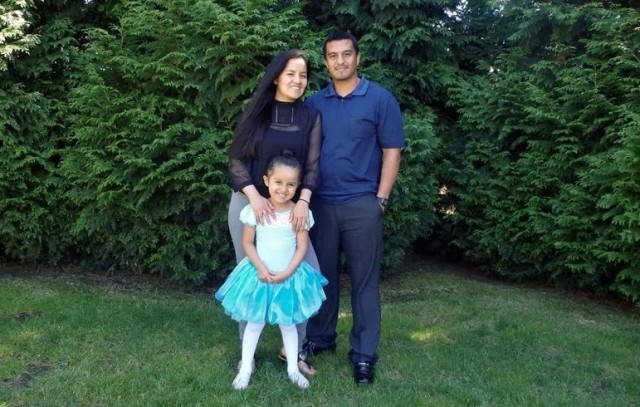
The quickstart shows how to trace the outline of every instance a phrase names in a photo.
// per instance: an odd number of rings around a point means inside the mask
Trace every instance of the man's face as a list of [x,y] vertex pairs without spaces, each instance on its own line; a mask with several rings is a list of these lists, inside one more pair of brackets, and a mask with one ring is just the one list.
[[356,52],[351,41],[347,39],[343,40],[339,40],[331,41],[326,44],[325,64],[333,80],[338,81],[344,81],[354,78],[357,74],[357,68],[360,58],[360,54]]

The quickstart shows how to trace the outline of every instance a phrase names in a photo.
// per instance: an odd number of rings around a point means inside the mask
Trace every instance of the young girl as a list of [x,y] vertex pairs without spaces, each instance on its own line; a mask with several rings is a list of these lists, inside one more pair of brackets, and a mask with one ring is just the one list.
[[300,372],[298,366],[298,337],[296,326],[316,313],[326,298],[322,286],[327,284],[327,280],[304,260],[308,242],[308,231],[313,225],[313,217],[309,210],[307,227],[295,232],[292,227],[290,213],[295,205],[292,200],[300,183],[301,164],[292,156],[277,156],[270,161],[264,181],[270,195],[269,202],[275,209],[275,219],[270,223],[258,223],[252,205],[247,205],[241,210],[240,219],[244,224],[242,243],[246,256],[236,267],[214,296],[221,301],[226,313],[237,321],[247,321],[242,341],[242,357],[239,371],[232,384],[236,390],[247,389],[252,372],[252,362],[259,338],[265,323],[278,324],[281,330],[287,361],[287,371],[289,379],[301,388],[309,387],[309,382]]

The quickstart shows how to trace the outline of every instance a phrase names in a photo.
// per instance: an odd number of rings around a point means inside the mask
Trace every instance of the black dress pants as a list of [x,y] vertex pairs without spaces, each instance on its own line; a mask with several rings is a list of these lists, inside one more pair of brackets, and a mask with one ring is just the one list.
[[330,281],[324,288],[327,299],[323,304],[318,314],[310,319],[307,326],[307,338],[322,347],[332,346],[336,343],[340,288],[339,277],[342,266],[342,254],[346,260],[346,267],[351,283],[351,300],[353,323],[350,334],[351,351],[348,356],[353,363],[362,362],[376,363],[378,357],[377,350],[380,340],[381,322],[380,273],[382,250],[383,222],[383,212],[374,194],[368,194],[351,199],[345,203],[331,204],[318,198],[314,199],[312,208],[315,224],[309,233],[319,261],[321,273]]

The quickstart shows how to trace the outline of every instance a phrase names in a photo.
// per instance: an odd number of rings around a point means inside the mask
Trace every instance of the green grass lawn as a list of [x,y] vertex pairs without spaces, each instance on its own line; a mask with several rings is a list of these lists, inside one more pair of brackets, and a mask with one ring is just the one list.
[[161,288],[148,284],[116,284],[112,278],[98,278],[101,284],[87,283],[82,276],[17,276],[4,273],[0,279],[0,407],[107,406],[328,406],[627,406],[640,405],[640,317],[638,312],[574,297],[568,298],[552,290],[494,283],[447,272],[447,267],[433,262],[407,262],[406,271],[383,282],[383,332],[375,384],[364,388],[353,385],[351,366],[347,363],[348,337],[351,321],[348,292],[344,293],[339,328],[339,342],[336,354],[322,354],[313,361],[319,372],[307,390],[300,390],[286,379],[285,366],[277,359],[279,329],[267,326],[257,352],[258,369],[247,391],[237,392],[231,386],[239,353],[236,324],[227,317],[210,293]]

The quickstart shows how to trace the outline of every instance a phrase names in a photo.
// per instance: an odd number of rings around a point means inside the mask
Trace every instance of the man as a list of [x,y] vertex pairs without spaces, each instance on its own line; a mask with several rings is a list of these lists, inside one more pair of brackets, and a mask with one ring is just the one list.
[[320,156],[321,178],[313,199],[312,208],[316,223],[309,233],[319,260],[321,272],[330,282],[324,289],[327,297],[318,314],[308,322],[307,339],[300,355],[303,359],[326,350],[335,351],[337,335],[336,329],[339,305],[339,274],[341,270],[341,257],[344,253],[352,288],[351,295],[353,323],[350,335],[351,349],[348,356],[354,367],[354,378],[357,384],[368,384],[374,381],[374,366],[378,358],[377,349],[380,341],[381,311],[379,286],[382,250],[383,214],[389,203],[389,197],[399,169],[401,150],[405,145],[401,112],[397,101],[389,91],[357,74],[360,55],[357,39],[351,33],[337,32],[330,35],[323,44],[324,63],[333,81],[329,85],[309,98],[307,104],[321,112],[323,142]]

